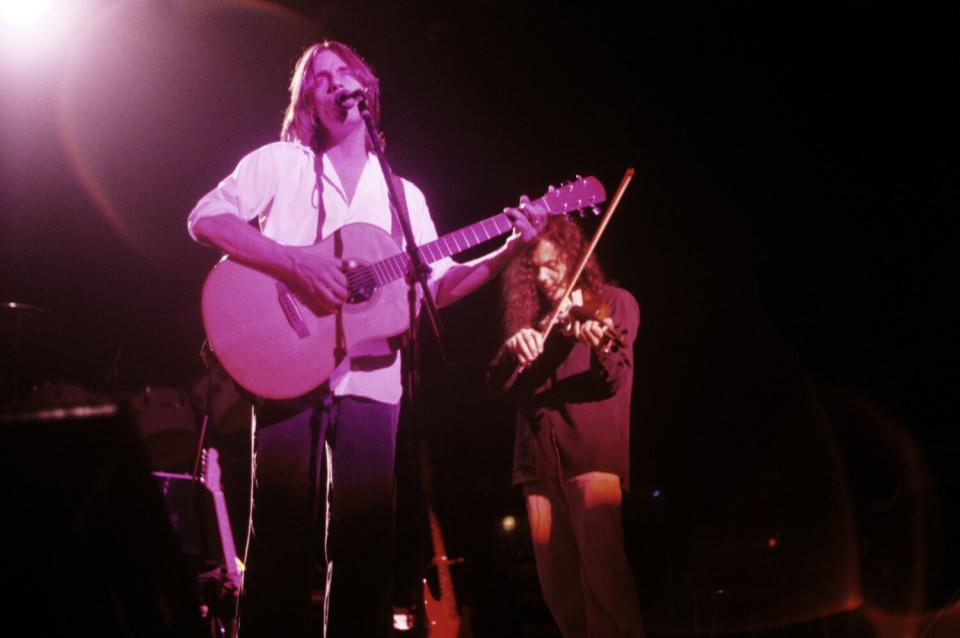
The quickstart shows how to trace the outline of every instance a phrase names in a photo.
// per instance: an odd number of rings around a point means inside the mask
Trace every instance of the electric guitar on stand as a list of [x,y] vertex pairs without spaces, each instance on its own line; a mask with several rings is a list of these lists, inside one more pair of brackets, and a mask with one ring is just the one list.
[[[349,297],[341,309],[332,314],[301,298],[283,282],[228,257],[216,265],[205,280],[201,301],[204,326],[213,350],[232,379],[255,396],[280,400],[302,395],[326,381],[344,355],[361,342],[383,340],[404,333],[409,327],[406,280],[410,259],[384,230],[369,224],[348,224],[308,249],[319,255],[342,259],[348,281]],[[418,247],[424,263],[430,264],[512,231],[509,216],[502,213],[458,230]],[[603,186],[595,177],[586,177],[552,188],[535,202],[552,215],[564,214],[604,202],[606,196]]]
[[212,496],[223,557],[223,569],[226,580],[232,589],[240,592],[242,576],[240,569],[240,563],[237,556],[225,498],[222,488],[218,449],[210,447],[204,450],[202,460],[202,477],[203,483]]
[[216,627],[218,634],[230,638],[237,638],[238,627],[237,616],[240,593],[242,588],[242,578],[241,563],[237,556],[225,498],[222,488],[219,461],[219,453],[215,447],[204,449],[202,459],[202,482],[212,497],[217,527],[222,553],[222,561],[219,580],[222,584],[221,593],[225,605],[230,608],[224,615],[225,626]]
[[448,558],[438,518],[432,507],[431,489],[432,475],[426,445],[421,444],[421,464],[425,507],[427,514],[434,557],[431,562],[436,569],[439,596],[433,596],[426,577],[422,582],[426,635],[430,638],[471,638],[469,610],[464,607],[464,615],[462,619],[455,595],[450,565],[462,562],[464,559],[452,559]]

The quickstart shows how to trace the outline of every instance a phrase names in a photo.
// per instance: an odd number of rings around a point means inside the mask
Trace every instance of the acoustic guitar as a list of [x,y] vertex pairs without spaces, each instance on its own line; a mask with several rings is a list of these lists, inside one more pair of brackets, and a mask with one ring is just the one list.
[[[409,328],[406,278],[411,260],[384,230],[369,224],[358,223],[345,226],[308,249],[318,255],[342,259],[348,281],[349,299],[336,313],[328,313],[298,295],[283,282],[240,262],[225,257],[210,272],[203,287],[201,309],[207,337],[224,368],[239,385],[257,396],[278,400],[303,395],[326,381],[342,359],[360,343],[383,343],[387,355],[386,339],[402,334]],[[506,214],[499,214],[450,233],[418,248],[425,264],[430,264],[512,231],[512,224]],[[604,202],[605,190],[596,178],[586,176],[553,188],[537,200],[550,215],[564,214]]]

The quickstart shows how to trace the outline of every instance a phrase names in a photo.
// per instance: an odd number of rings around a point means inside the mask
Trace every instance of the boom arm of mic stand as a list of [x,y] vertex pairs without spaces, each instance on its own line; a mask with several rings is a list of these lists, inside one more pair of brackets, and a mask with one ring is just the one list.
[[[400,225],[405,239],[406,251],[410,257],[414,280],[420,284],[432,329],[435,335],[440,355],[445,367],[449,367],[443,344],[443,330],[437,307],[427,284],[426,275],[428,268],[424,263],[416,244],[405,207],[401,207],[401,200],[396,190],[392,171],[386,159],[375,122],[365,100],[361,98],[356,106],[366,125],[367,136],[377,156],[386,182],[394,217]],[[410,329],[411,339],[415,338],[413,320],[415,314],[411,305],[411,324]]]

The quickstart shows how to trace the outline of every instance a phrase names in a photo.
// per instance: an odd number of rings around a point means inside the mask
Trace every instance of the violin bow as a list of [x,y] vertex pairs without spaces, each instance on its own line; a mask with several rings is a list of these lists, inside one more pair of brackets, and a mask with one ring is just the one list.
[[566,301],[576,285],[590,257],[593,253],[603,232],[608,224],[635,172],[634,168],[628,168],[625,173],[618,188],[610,202],[587,248],[581,258],[561,297],[548,316],[541,340],[545,342],[557,320]]

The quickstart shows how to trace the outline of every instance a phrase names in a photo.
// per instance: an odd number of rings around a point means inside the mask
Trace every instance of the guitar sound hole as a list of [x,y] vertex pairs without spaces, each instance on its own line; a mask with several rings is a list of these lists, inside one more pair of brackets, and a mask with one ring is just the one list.
[[348,281],[349,295],[347,299],[347,304],[359,304],[369,301],[377,291],[376,275],[372,267],[356,260],[351,259],[344,262],[344,266]]

